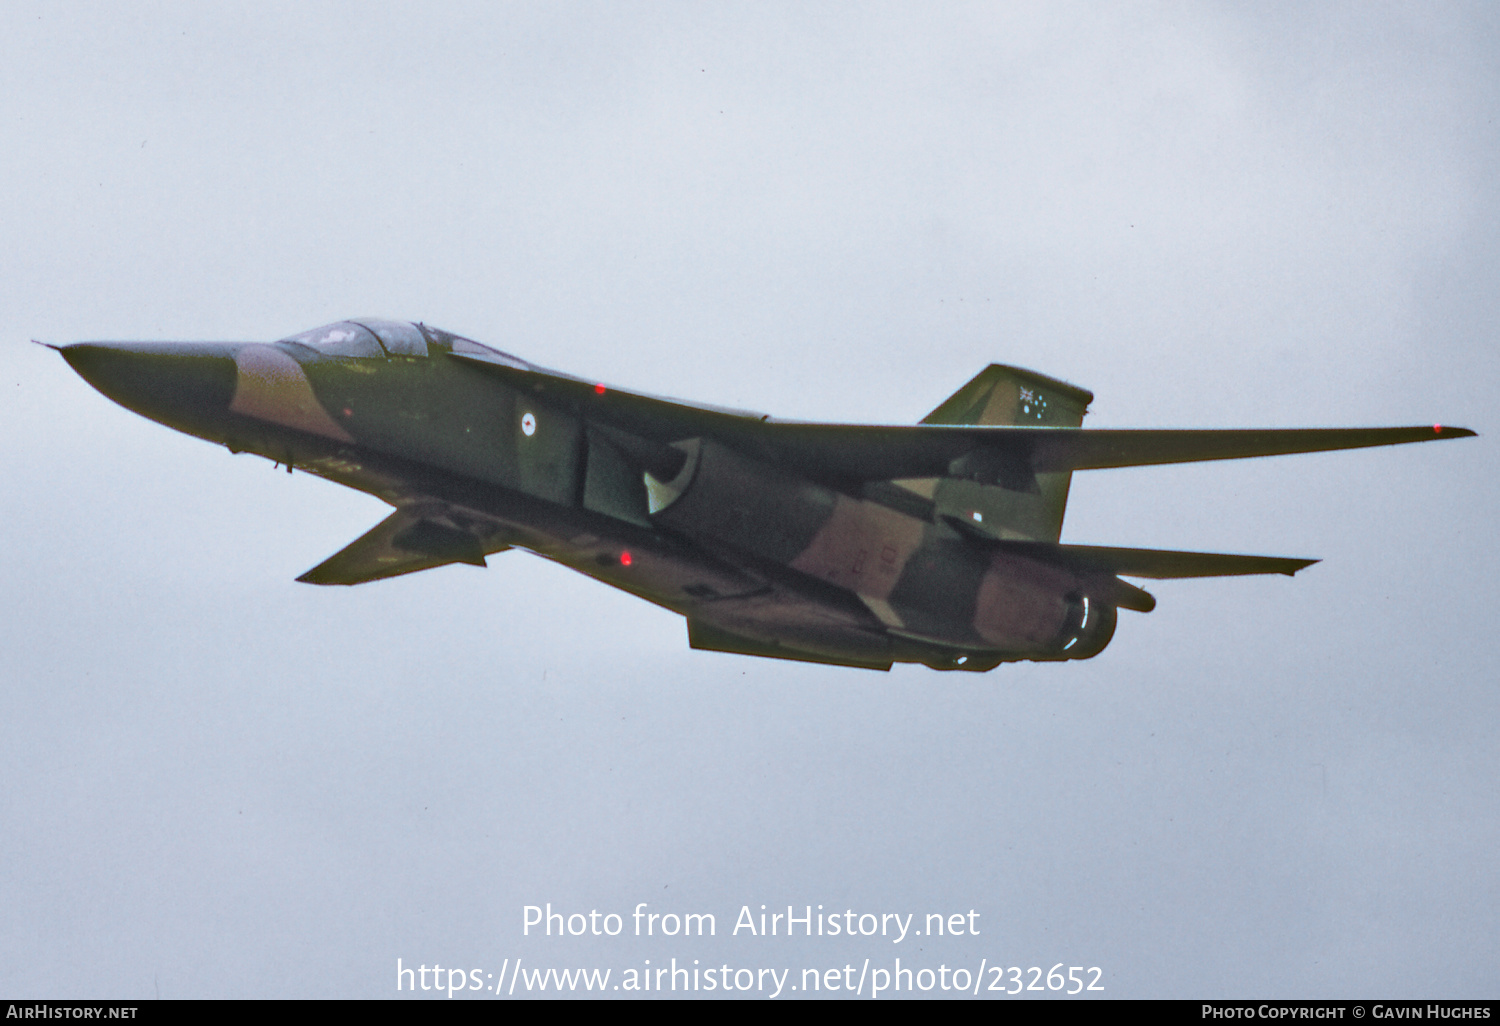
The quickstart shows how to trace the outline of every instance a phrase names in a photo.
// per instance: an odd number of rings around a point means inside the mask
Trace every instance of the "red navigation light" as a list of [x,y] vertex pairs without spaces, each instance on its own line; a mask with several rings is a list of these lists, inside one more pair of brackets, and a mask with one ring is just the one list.
[[629,567],[632,563],[632,557],[630,551],[623,551],[620,556],[620,565]]
[[1435,433],[1441,434],[1442,430],[1442,426],[1439,424],[1435,424],[1433,427]]
[[606,386],[602,383],[598,383],[594,385],[594,390],[597,394],[602,395],[606,393]]

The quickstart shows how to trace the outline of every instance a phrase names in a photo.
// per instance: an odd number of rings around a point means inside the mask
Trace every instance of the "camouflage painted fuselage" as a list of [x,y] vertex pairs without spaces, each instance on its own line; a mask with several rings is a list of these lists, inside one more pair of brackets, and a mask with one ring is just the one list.
[[[1090,393],[1034,373],[996,365],[981,373],[915,429],[781,423],[759,415],[652,399],[555,373],[457,336],[421,325],[366,320],[336,324],[274,343],[81,343],[62,349],[70,364],[108,397],[168,426],[369,492],[397,508],[382,524],[300,579],[315,584],[354,584],[458,561],[483,565],[486,553],[525,548],[686,616],[693,647],[877,668],[908,660],[943,669],[987,669],[1005,660],[1088,658],[1109,643],[1119,607],[1149,610],[1151,597],[1118,577],[1293,571],[1310,561],[1058,546],[1071,469],[1214,456],[1182,455],[1111,463],[1102,441],[1082,456],[1052,440],[1079,436]],[[1262,452],[1337,447],[1307,443]],[[1344,441],[1337,446],[1415,440]]]

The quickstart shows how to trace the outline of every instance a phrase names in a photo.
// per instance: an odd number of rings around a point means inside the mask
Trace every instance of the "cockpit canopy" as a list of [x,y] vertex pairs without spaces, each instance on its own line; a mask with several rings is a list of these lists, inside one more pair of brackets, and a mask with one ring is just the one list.
[[359,321],[341,321],[287,337],[281,341],[303,345],[330,356],[379,358],[395,355],[425,358],[428,354],[427,340],[419,328],[410,323],[365,318]]
[[371,318],[361,318],[333,323],[284,338],[279,341],[305,346],[328,356],[353,358],[427,357],[432,349],[494,356],[519,367],[528,366],[525,362],[480,343],[425,325]]

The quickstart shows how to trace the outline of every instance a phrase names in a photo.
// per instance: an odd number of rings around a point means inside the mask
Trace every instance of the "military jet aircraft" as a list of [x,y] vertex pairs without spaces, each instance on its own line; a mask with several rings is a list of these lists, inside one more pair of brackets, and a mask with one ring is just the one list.
[[1100,653],[1114,634],[1118,608],[1150,612],[1155,598],[1121,577],[1166,578],[1296,572],[1316,560],[1059,544],[1072,471],[1331,450],[1471,436],[1471,430],[1443,426],[1280,430],[1082,430],[1091,392],[1022,368],[991,364],[914,427],[787,422],[756,413],[658,398],[563,374],[428,325],[368,319],[339,322],[269,343],[88,342],[56,347],[79,374],[111,400],[170,427],[371,493],[396,508],[382,523],[298,579],[307,583],[352,585],[458,562],[484,566],[488,556],[513,547],[528,550],[681,614],[693,648],[877,669],[914,661],[936,669],[986,671],[1005,661],[1086,659]]

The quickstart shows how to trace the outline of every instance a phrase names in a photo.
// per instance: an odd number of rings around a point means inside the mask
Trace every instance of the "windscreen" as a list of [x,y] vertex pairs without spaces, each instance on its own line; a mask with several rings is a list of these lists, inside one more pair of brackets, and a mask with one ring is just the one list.
[[327,325],[284,338],[280,341],[299,344],[331,356],[350,357],[384,357],[386,352],[374,334],[364,326],[351,321],[345,321]]

